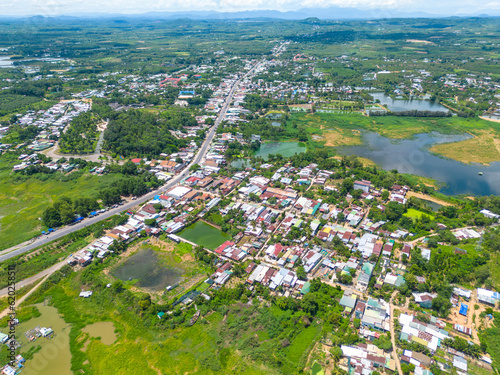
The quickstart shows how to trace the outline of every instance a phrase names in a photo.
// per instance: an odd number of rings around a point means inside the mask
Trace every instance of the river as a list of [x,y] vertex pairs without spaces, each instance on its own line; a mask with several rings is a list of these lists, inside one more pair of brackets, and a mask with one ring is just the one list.
[[413,100],[393,99],[384,93],[380,92],[370,93],[376,101],[378,99],[382,105],[387,105],[388,110],[395,112],[399,112],[412,110],[425,111],[446,112],[450,111],[447,108],[436,102],[432,102],[428,100],[412,99]]
[[[469,138],[469,135],[442,135],[437,133],[421,134],[411,139],[401,140],[394,140],[383,137],[375,133],[365,133],[363,136],[364,144],[359,146],[350,146],[338,148],[339,154],[355,155],[373,160],[376,164],[387,170],[397,169],[401,173],[406,173],[433,178],[446,184],[440,191],[448,195],[454,195],[463,194],[480,196],[491,195],[500,195],[500,162],[493,162],[488,166],[477,164],[466,164],[453,160],[437,156],[427,150],[434,144],[461,141]],[[477,173],[483,172],[482,177]]]

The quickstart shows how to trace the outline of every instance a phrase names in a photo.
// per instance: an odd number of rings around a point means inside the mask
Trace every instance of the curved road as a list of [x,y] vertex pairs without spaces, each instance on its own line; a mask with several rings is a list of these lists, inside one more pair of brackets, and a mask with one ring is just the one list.
[[91,218],[86,218],[82,221],[71,226],[64,227],[48,235],[46,235],[22,247],[18,245],[0,252],[0,262],[1,262],[47,244],[55,240],[65,236],[73,232],[93,224],[130,209],[151,199],[160,193],[173,187],[189,174],[189,168],[195,164],[200,164],[205,157],[218,127],[224,118],[237,88],[242,79],[250,75],[262,62],[258,62],[249,71],[234,83],[213,126],[209,132],[206,139],[195,157],[190,164],[186,166],[182,172],[164,185],[149,193],[140,197],[136,200],[129,202]]
[[[109,123],[109,119],[108,121],[104,121],[97,126],[100,127],[105,127],[100,133],[96,147],[96,148],[92,154],[83,155],[79,154],[58,154],[59,148],[58,140],[52,147],[45,150],[40,153],[50,157],[54,160],[58,160],[62,158],[77,158],[89,161],[98,162],[101,155],[101,151],[105,129]],[[69,127],[67,125],[64,131],[66,131]]]

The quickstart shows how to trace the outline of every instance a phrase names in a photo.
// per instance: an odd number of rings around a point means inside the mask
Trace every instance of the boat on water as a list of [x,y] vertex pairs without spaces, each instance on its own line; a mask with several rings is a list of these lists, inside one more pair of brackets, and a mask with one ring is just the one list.
[[478,175],[481,176],[483,175],[483,172],[478,172]]

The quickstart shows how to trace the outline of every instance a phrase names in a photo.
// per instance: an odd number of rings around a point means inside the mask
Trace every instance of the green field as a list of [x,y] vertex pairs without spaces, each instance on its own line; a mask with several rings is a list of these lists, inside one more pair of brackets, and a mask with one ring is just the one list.
[[324,375],[325,373],[325,372],[322,367],[319,363],[315,362],[312,367],[311,370],[311,375]]
[[230,238],[229,234],[227,234],[214,227],[211,226],[201,221],[197,221],[197,222],[193,224],[186,228],[177,235],[187,240],[209,249],[214,250],[220,245]]
[[414,209],[411,208],[407,210],[407,212],[403,215],[414,220],[418,218],[419,219],[423,218],[422,217],[422,216],[426,216],[432,220],[434,220],[434,216],[428,214],[424,212]]
[[92,197],[101,189],[112,185],[118,175],[108,175],[98,176],[79,171],[64,175],[57,173],[50,175],[39,175],[47,179],[41,179],[12,172],[12,166],[20,162],[11,156],[7,158],[4,154],[1,159],[0,168],[0,179],[2,183],[0,187],[0,250],[7,248],[30,239],[39,234],[42,229],[42,223],[38,220],[46,208],[61,196],[67,196],[72,198],[81,197]]
[[430,151],[464,163],[477,163],[488,164],[496,161],[500,161],[500,145],[498,139],[498,134],[492,131],[480,130],[475,130],[475,137],[463,141],[436,145],[430,148]]

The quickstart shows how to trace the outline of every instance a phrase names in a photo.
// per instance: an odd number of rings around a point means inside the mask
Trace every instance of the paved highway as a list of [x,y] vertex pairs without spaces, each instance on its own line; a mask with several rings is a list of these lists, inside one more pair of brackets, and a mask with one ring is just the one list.
[[235,92],[241,80],[249,76],[261,63],[259,62],[252,67],[247,73],[234,83],[224,103],[214,124],[197,154],[188,166],[179,174],[167,183],[159,188],[141,197],[134,201],[129,202],[93,217],[87,218],[80,222],[71,226],[64,227],[48,235],[45,235],[23,246],[15,246],[0,252],[0,262],[1,262],[47,244],[55,240],[65,236],[73,232],[106,219],[112,216],[128,210],[151,199],[162,192],[171,188],[177,184],[189,174],[189,168],[194,164],[200,164],[205,157],[218,127],[224,118],[233,98]]

